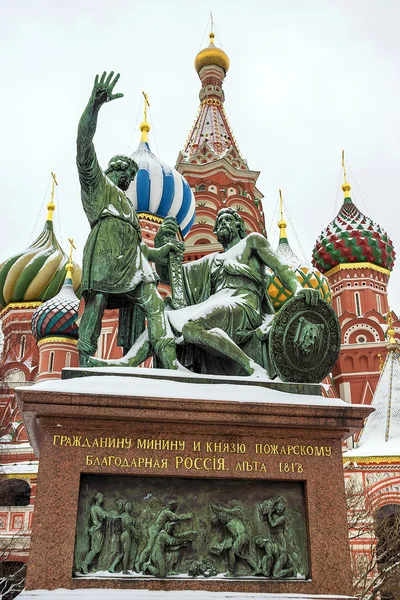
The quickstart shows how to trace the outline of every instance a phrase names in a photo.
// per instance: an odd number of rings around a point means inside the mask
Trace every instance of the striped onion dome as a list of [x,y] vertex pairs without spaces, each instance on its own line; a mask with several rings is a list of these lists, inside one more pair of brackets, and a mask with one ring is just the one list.
[[183,237],[188,234],[194,222],[195,216],[195,199],[190,187],[186,180],[177,170],[158,160],[151,151],[147,141],[141,140],[138,149],[130,156],[138,165],[139,169],[135,178],[130,185],[127,194],[139,216],[154,215],[163,218],[170,216],[176,217]]
[[37,340],[51,336],[60,336],[78,339],[78,326],[76,322],[78,315],[79,300],[74,291],[71,269],[68,268],[64,283],[60,291],[55,297],[48,300],[39,306],[33,314],[31,325],[33,334]]
[[[330,303],[332,298],[331,290],[328,279],[314,267],[303,260],[299,259],[292,249],[288,241],[286,231],[286,223],[281,215],[281,219],[278,224],[280,231],[280,238],[278,246],[275,252],[281,263],[288,265],[289,269],[293,271],[302,287],[314,289],[318,291],[321,298]],[[270,270],[267,282],[267,292],[272,302],[274,308],[277,312],[292,295],[292,292],[286,288],[275,274]]]
[[[48,206],[48,216],[43,230],[37,239],[27,248],[0,264],[0,307],[3,308],[10,303],[19,302],[45,301],[55,296],[60,290],[64,282],[66,265],[69,259],[59,244],[53,231],[52,212],[55,207],[51,202]],[[78,264],[74,264],[73,285],[75,291],[79,293],[81,282],[81,269]]]

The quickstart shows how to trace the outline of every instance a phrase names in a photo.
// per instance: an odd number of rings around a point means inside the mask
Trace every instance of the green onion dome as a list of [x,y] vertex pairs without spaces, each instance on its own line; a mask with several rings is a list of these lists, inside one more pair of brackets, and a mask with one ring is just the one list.
[[[53,230],[52,213],[55,207],[51,201],[48,206],[48,216],[43,230],[39,236],[29,247],[0,264],[0,307],[3,308],[10,303],[21,302],[45,301],[55,296],[60,290],[64,283],[66,266],[68,262],[68,257],[59,244]],[[79,294],[81,282],[81,267],[74,263],[74,268],[72,280],[75,293]]]

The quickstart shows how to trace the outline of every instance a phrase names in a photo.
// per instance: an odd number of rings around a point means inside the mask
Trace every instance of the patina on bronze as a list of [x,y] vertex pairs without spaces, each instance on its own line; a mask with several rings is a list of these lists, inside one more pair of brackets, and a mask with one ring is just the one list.
[[289,300],[280,310],[273,322],[269,335],[269,357],[274,370],[283,381],[294,381],[301,383],[320,382],[329,374],[339,355],[341,334],[339,322],[331,306],[324,300],[319,298],[317,304],[311,307],[307,305],[304,298],[296,297]]
[[124,339],[132,334],[124,331],[124,327],[132,327],[132,319],[123,312],[131,310],[132,306],[138,306],[143,312],[148,324],[148,334],[153,351],[163,368],[176,369],[176,356],[174,340],[168,330],[163,301],[156,287],[156,276],[148,261],[168,264],[169,252],[181,252],[179,244],[168,243],[157,249],[148,248],[142,241],[139,221],[132,204],[125,194],[138,169],[137,165],[129,156],[117,155],[111,159],[105,172],[100,168],[93,143],[100,107],[124,95],[113,91],[119,77],[112,72],[108,75],[104,72],[100,79],[96,76],[91,96],[79,122],[77,142],[77,165],[80,179],[82,204],[91,227],[91,231],[85,246],[83,256],[82,293],[85,300],[85,308],[79,327],[80,366],[90,366],[90,358],[96,351],[103,313],[106,308],[119,308],[121,312],[119,336]]
[[[177,350],[180,363],[194,372],[210,374],[251,375],[258,365],[264,368],[270,377],[280,376],[283,381],[318,383],[328,375],[338,355],[340,340],[338,320],[332,308],[319,298],[319,291],[301,287],[294,273],[278,259],[265,237],[256,233],[247,235],[242,217],[234,209],[224,208],[219,211],[214,230],[225,251],[212,254],[200,260],[182,265],[182,275],[179,285],[180,306],[173,298],[166,313],[179,344]],[[266,291],[265,266],[273,269],[285,286],[293,292],[294,297],[276,315]],[[137,366],[153,353],[148,334],[144,332],[126,361],[128,366]],[[179,230],[175,218],[167,217],[155,238],[156,245],[163,247],[168,239],[170,244]],[[158,268],[162,281],[171,283],[174,292],[174,281],[170,277],[170,270],[161,264]],[[287,333],[285,327],[290,313],[290,326]],[[184,302],[187,308],[179,308]],[[97,360],[98,365],[105,364]]]
[[276,482],[257,480],[197,479],[82,475],[78,511],[75,554],[75,576],[100,573],[103,578],[107,572],[127,574],[134,577],[152,576],[161,577],[185,576],[190,577],[212,577],[217,575],[236,578],[251,576],[272,579],[304,579],[308,577],[308,554],[303,484],[299,482]]
[[[180,362],[191,371],[207,374],[250,375],[261,366],[272,379],[278,375],[283,381],[318,383],[329,374],[339,352],[338,323],[334,311],[320,300],[318,290],[302,288],[293,271],[280,261],[265,237],[257,233],[247,234],[244,222],[239,213],[231,208],[223,208],[218,212],[214,232],[224,251],[211,254],[198,261],[182,264],[183,244],[177,240],[178,226],[175,217],[166,217],[156,237],[154,250],[143,244],[137,215],[125,193],[137,170],[137,165],[128,157],[119,155],[112,158],[105,173],[99,167],[93,143],[99,109],[102,105],[123,95],[112,93],[119,76],[103,73],[101,78],[96,77],[91,97],[79,123],[77,147],[77,160],[82,192],[82,202],[92,229],[84,249],[82,292],[86,303],[79,329],[80,366],[122,365],[136,367],[152,355],[155,359],[155,366],[171,369],[177,368],[177,351]],[[101,328],[101,320],[105,308],[120,308],[119,339],[126,352],[132,346],[125,361],[102,361],[93,358]],[[294,297],[276,316],[266,290],[265,267],[271,268]],[[168,311],[164,311],[164,303],[156,288],[157,278],[148,261],[155,263],[162,281],[172,286],[172,298],[167,300]],[[139,307],[147,321],[147,330],[140,326],[134,307]],[[290,312],[290,325],[286,328],[286,321]]]

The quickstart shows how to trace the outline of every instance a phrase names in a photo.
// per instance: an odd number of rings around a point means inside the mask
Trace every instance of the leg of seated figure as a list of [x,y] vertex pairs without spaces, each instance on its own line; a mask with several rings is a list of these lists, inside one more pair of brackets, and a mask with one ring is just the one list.
[[93,367],[100,366],[122,366],[137,367],[153,355],[153,349],[149,340],[147,330],[145,330],[139,337],[126,355],[120,359],[103,360],[92,357],[88,360],[88,365]]
[[126,364],[131,367],[136,367],[152,356],[153,350],[148,336],[148,332],[146,329],[138,338],[135,343],[125,356],[120,361]]
[[243,368],[247,375],[250,375],[255,371],[251,365],[251,360],[229,337],[223,330],[217,328],[209,329],[205,329],[203,325],[195,321],[190,321],[183,326],[182,333],[185,341],[200,346],[212,354],[219,357],[229,358]]
[[148,323],[148,336],[155,353],[160,360],[162,368],[169,369],[176,369],[177,367],[175,342],[172,334],[169,329],[166,316],[164,310],[164,302],[154,284],[143,284],[140,296],[138,303],[144,312]]

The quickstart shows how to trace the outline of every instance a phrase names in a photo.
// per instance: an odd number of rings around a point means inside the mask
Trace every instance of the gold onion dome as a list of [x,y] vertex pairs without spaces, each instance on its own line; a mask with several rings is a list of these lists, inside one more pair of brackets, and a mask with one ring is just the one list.
[[[31,302],[38,301],[42,302],[54,297],[61,289],[64,283],[66,268],[68,257],[59,244],[54,232],[52,219],[55,206],[52,201],[47,205],[48,214],[44,227],[40,235],[29,247],[13,256],[0,264],[0,309],[14,302]],[[75,263],[72,277],[73,287],[76,293],[80,292],[81,278],[81,267]]]
[[195,59],[195,68],[198,74],[202,68],[206,66],[210,66],[215,65],[223,68],[226,74],[229,69],[230,61],[226,53],[221,49],[215,46],[214,41],[215,34],[212,32],[209,34],[210,42],[209,46],[201,50],[197,55]]

